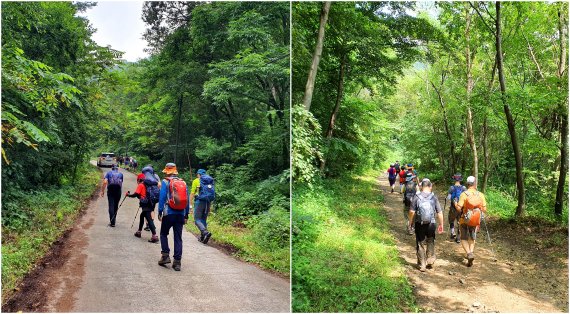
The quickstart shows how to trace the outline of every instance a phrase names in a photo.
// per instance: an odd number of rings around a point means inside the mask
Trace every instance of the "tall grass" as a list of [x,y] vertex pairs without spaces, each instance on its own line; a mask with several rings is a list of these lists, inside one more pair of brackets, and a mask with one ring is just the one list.
[[382,196],[378,190],[374,172],[370,172],[363,176],[356,176],[324,180],[315,185],[313,190],[301,185],[295,186],[293,201],[293,245],[292,249],[293,311],[298,312],[397,312],[417,310],[411,286],[407,279],[385,216],[380,213]]

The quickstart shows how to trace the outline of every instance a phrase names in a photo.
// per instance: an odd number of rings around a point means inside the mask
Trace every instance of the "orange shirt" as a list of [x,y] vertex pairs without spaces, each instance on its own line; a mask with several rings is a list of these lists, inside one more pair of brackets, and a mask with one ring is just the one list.
[[134,193],[138,194],[140,195],[140,199],[142,199],[146,198],[146,189],[144,184],[143,183],[139,183]]

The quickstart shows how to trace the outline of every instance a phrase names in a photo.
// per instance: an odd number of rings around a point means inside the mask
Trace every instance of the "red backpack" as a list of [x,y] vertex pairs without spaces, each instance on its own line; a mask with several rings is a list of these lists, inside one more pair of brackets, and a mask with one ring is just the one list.
[[188,197],[188,190],[187,185],[185,181],[177,177],[174,177],[166,179],[169,181],[168,197],[168,204],[171,209],[176,210],[185,210],[189,202]]

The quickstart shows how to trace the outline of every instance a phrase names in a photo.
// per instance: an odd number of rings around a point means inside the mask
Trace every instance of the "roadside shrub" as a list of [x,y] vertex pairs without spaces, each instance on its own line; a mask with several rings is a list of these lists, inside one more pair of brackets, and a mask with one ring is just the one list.
[[280,207],[274,206],[267,211],[259,215],[257,222],[253,227],[253,235],[260,245],[261,246],[267,249],[288,247],[290,236],[290,212]]

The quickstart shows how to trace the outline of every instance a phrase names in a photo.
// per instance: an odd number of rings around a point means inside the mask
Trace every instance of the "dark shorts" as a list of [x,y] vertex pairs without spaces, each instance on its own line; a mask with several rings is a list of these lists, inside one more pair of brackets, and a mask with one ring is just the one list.
[[476,240],[476,233],[477,227],[472,227],[468,226],[465,224],[461,224],[460,227],[460,239],[463,240],[470,240],[468,239]]

